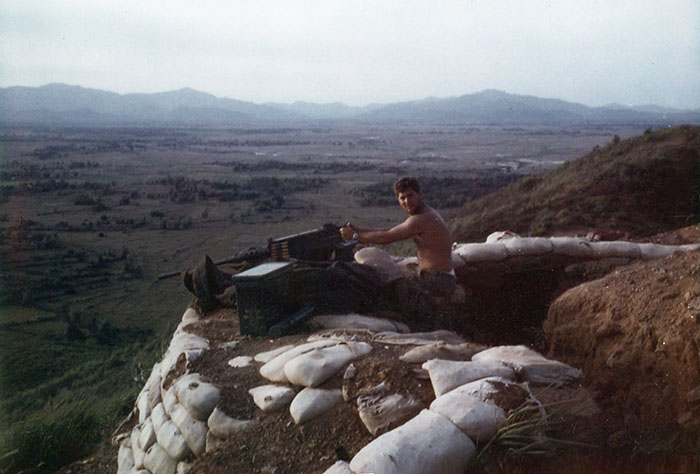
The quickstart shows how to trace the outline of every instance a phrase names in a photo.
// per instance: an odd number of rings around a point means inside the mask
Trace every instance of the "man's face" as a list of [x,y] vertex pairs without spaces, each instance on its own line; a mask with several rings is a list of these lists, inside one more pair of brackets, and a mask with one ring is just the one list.
[[407,190],[399,192],[397,196],[399,203],[404,210],[410,215],[417,214],[421,209],[423,204],[421,194],[414,191],[415,190],[407,189]]

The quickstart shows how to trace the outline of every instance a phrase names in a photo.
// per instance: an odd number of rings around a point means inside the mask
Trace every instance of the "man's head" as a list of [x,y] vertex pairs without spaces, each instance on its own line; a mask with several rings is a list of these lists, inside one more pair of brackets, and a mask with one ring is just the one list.
[[422,211],[424,204],[420,190],[420,186],[416,178],[412,177],[405,177],[398,180],[394,185],[394,190],[400,205],[409,215],[413,215]]

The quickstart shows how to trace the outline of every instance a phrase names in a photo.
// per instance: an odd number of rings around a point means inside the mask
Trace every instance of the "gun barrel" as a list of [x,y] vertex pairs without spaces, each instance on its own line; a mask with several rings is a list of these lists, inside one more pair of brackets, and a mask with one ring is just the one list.
[[[265,247],[260,247],[256,248],[250,248],[240,252],[233,256],[219,260],[213,262],[216,266],[228,263],[234,263],[263,258],[267,258],[270,254],[269,248]],[[156,279],[160,280],[170,278],[181,274],[190,269],[183,269],[183,270],[167,272],[159,274]]]

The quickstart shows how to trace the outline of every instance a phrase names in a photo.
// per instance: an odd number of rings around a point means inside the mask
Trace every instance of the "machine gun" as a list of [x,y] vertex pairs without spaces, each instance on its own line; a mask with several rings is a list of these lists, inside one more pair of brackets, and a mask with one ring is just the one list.
[[[259,262],[269,258],[275,261],[287,261],[291,260],[312,262],[349,261],[353,258],[353,249],[357,241],[343,241],[339,231],[339,227],[332,224],[325,224],[322,228],[314,229],[274,239],[270,238],[266,247],[253,247],[242,251],[233,256],[213,262],[216,266],[229,263]],[[189,269],[175,271],[158,274],[158,281],[180,275]]]
[[[298,299],[292,290],[294,277],[293,262],[314,266],[325,266],[334,261],[349,261],[353,259],[353,251],[356,241],[343,241],[338,226],[327,224],[320,228],[275,239],[269,239],[266,247],[251,248],[228,258],[214,262],[214,264],[249,262],[257,265],[233,276],[233,283],[236,287],[236,295],[240,332],[246,335],[279,337],[289,332],[294,325],[309,317],[316,309],[313,304],[302,305],[295,303]],[[159,274],[159,279],[180,275],[181,271]]]

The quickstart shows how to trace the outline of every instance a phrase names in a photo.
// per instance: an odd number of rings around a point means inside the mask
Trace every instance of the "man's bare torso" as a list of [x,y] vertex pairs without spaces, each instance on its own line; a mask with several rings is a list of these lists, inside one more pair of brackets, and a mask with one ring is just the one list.
[[451,251],[451,245],[452,245],[450,233],[442,217],[434,210],[428,206],[424,206],[423,210],[419,214],[411,215],[407,220],[415,220],[414,224],[419,231],[412,237],[417,247],[419,264],[421,270],[431,270],[435,271],[448,272],[452,270]]

